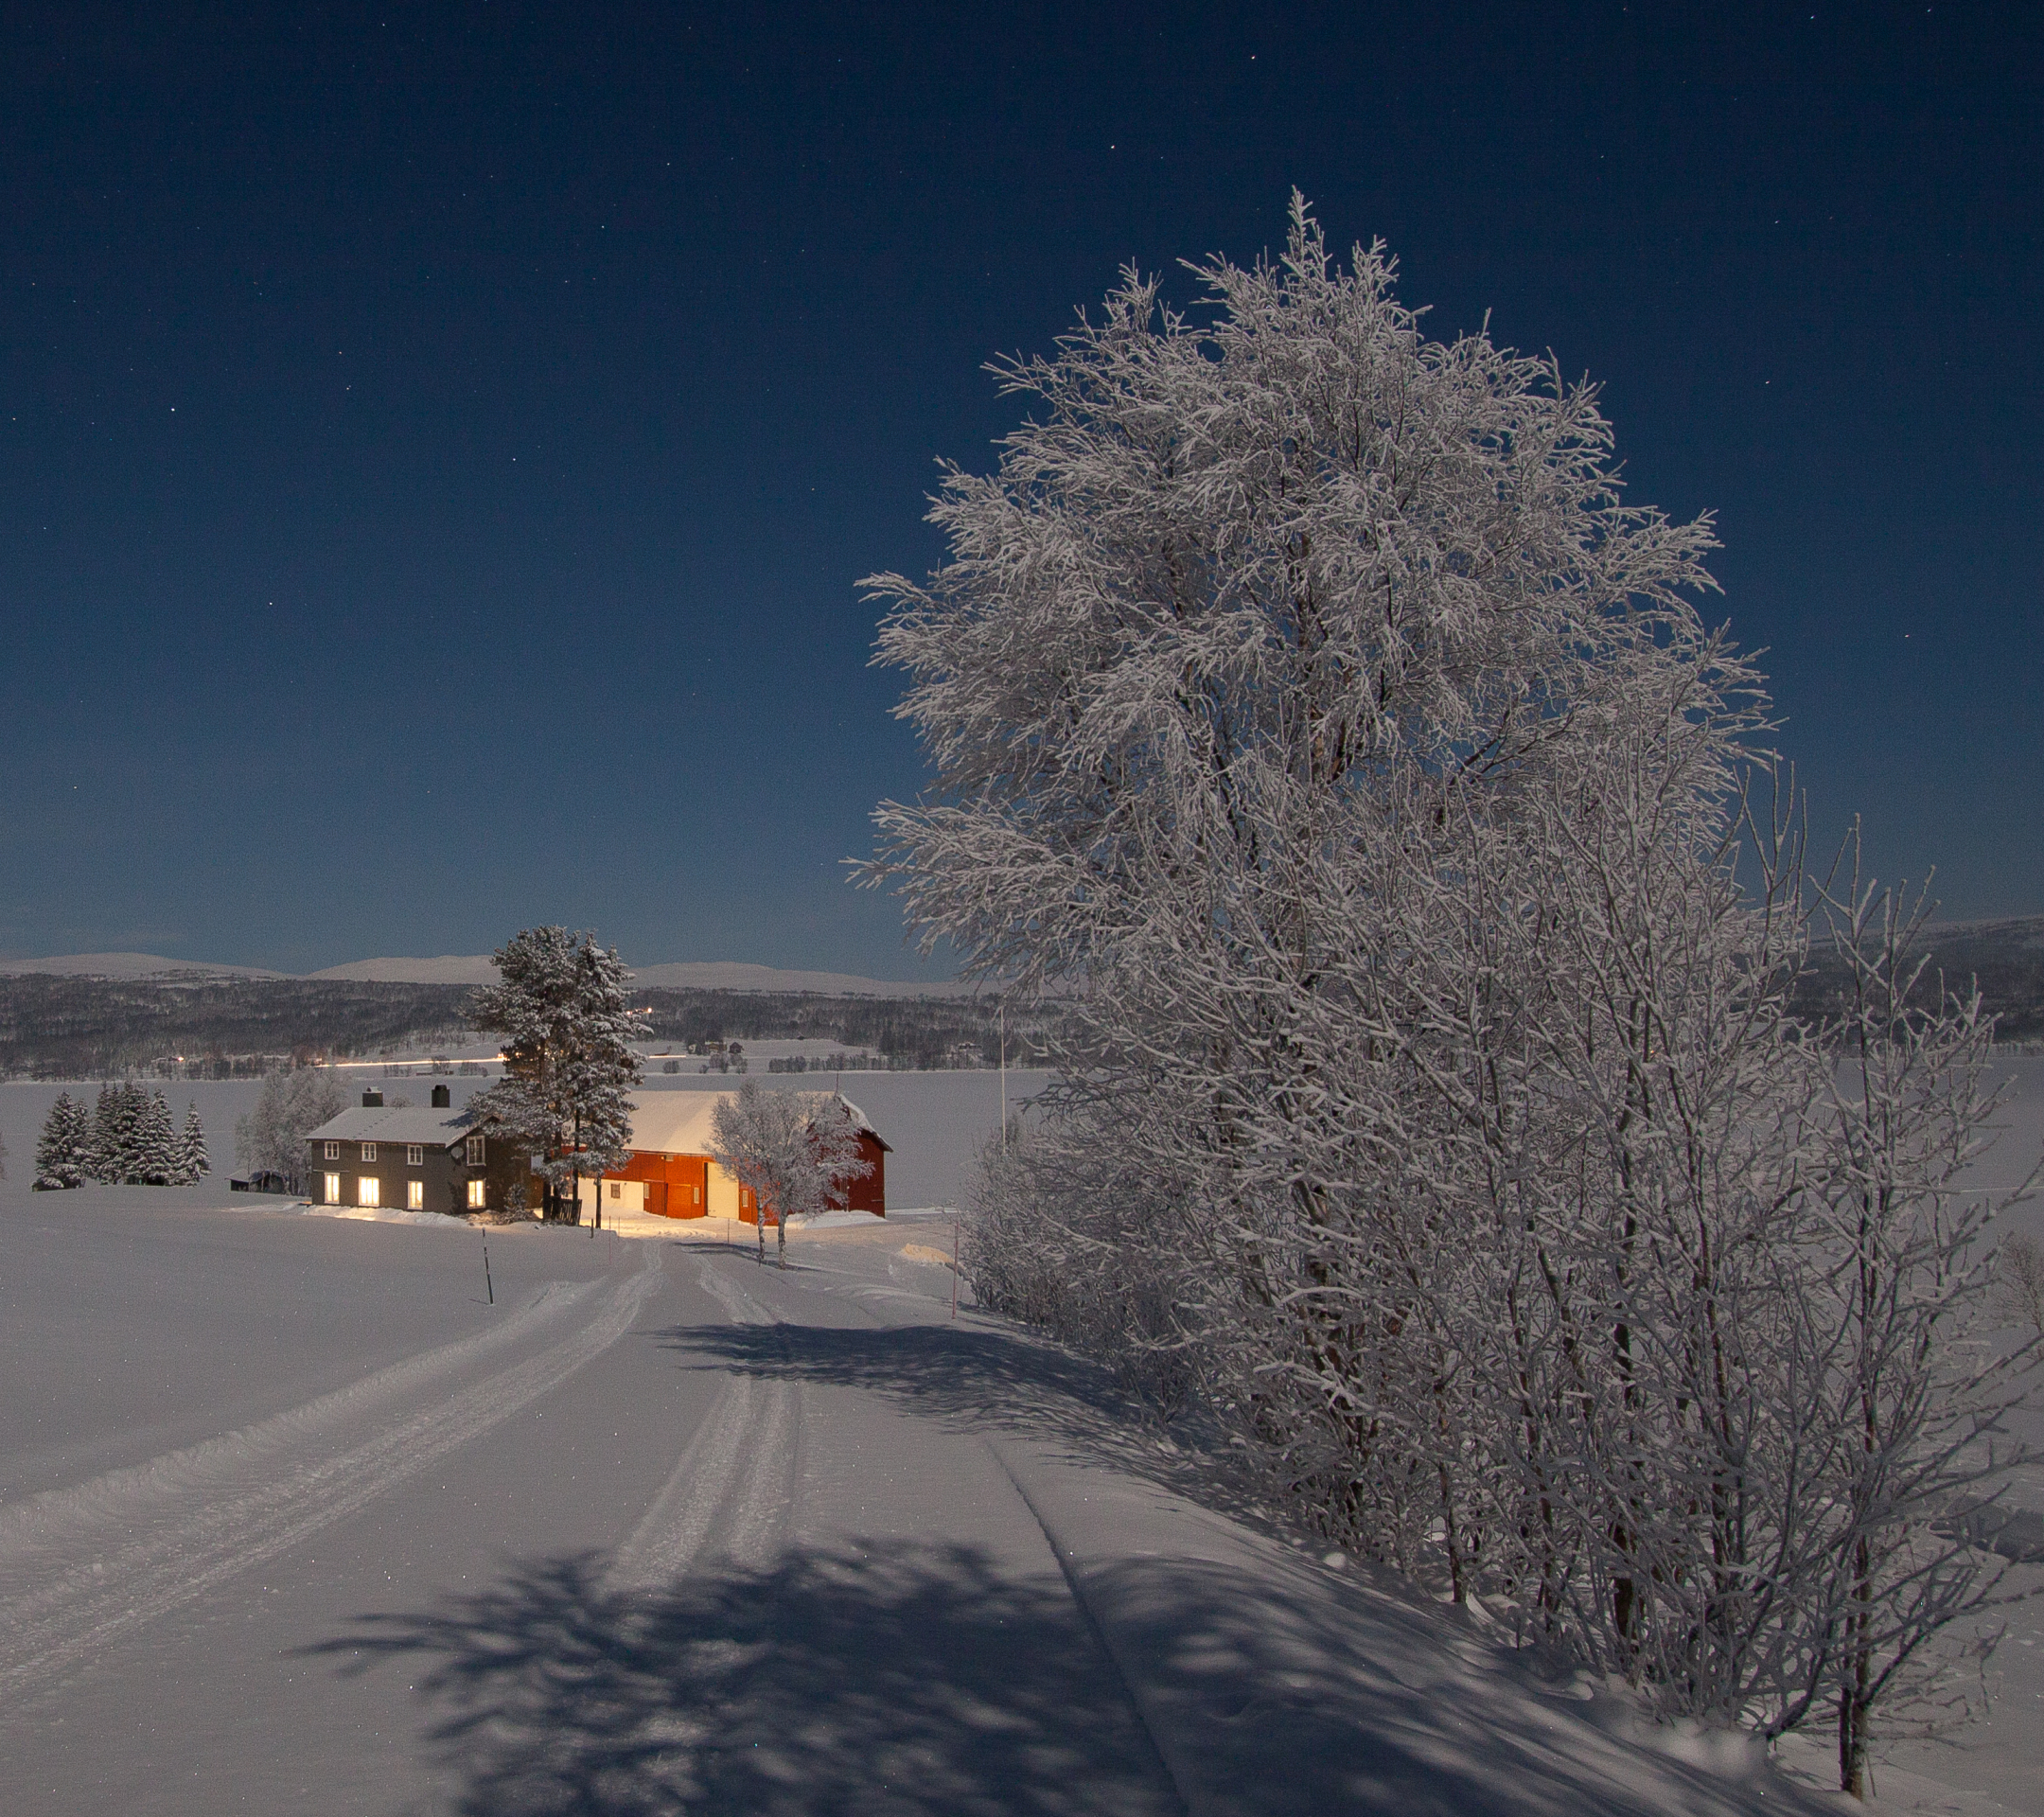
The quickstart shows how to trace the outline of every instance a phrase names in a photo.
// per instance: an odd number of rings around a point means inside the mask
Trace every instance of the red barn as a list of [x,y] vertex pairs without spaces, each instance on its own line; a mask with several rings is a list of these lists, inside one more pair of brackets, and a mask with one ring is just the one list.
[[[643,1090],[633,1117],[630,1160],[622,1172],[607,1175],[601,1185],[606,1207],[676,1218],[720,1216],[755,1223],[759,1214],[752,1195],[710,1157],[711,1130],[717,1104],[735,1099],[736,1092],[684,1090]],[[861,1155],[871,1164],[872,1173],[840,1188],[837,1204],[885,1217],[885,1157],[891,1150],[859,1108],[838,1094],[831,1094],[856,1126]]]

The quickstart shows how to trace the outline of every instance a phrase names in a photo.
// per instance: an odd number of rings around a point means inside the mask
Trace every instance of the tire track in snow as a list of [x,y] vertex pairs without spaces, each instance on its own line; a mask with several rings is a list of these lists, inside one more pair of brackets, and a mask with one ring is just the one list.
[[[660,1253],[647,1244],[640,1269],[621,1282],[551,1285],[502,1327],[434,1350],[251,1427],[0,1510],[0,1702],[52,1689],[54,1679],[119,1638],[313,1537],[499,1424],[601,1354],[629,1330],[662,1278]],[[496,1360],[567,1323],[573,1328],[524,1360],[497,1368]],[[456,1385],[478,1367],[493,1367],[485,1380]]]
[[[780,1549],[788,1511],[787,1483],[801,1418],[795,1384],[733,1373],[727,1381],[654,1501],[615,1556],[608,1579],[617,1590],[647,1592],[669,1586],[687,1573],[714,1535],[722,1553],[746,1569],[768,1565]],[[738,1325],[769,1326],[782,1321],[706,1260],[697,1268],[701,1284]]]

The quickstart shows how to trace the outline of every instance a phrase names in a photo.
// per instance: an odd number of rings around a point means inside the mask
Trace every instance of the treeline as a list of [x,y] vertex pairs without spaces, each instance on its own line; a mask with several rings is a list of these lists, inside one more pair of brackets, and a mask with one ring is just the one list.
[[[260,1076],[281,1063],[451,1050],[473,1041],[472,988],[466,985],[233,978],[132,980],[32,975],[0,978],[0,1076],[65,1079],[140,1073],[167,1078],[214,1079]],[[967,1050],[990,1066],[1000,1056],[997,1005],[992,998],[891,998],[661,989],[633,993],[648,1040],[678,1047],[729,1040],[826,1039],[876,1054],[891,1067],[940,1068],[958,1064]],[[1015,1065],[1044,1045],[1035,1021],[1007,1028],[1008,1060]]]
[[213,1079],[259,1075],[280,1058],[359,1057],[459,1041],[467,1034],[467,986],[329,980],[205,978],[193,980],[119,980],[80,977],[0,977],[0,1076],[63,1079],[131,1073]]
[[[1935,1008],[1942,991],[1963,995],[1976,983],[1981,993],[1983,1012],[1996,1019],[1996,1036],[2003,1042],[2031,1041],[2044,1036],[2044,916],[1948,925],[1929,924],[1923,930],[1915,949],[1926,961],[1911,999],[1915,1008]],[[1796,1012],[1813,1023],[1836,1018],[1847,1005],[1853,986],[1853,969],[1842,952],[1828,946],[1811,952],[1808,969],[1793,997]]]
[[[710,1041],[777,1039],[829,1039],[854,1050],[866,1049],[897,1067],[941,1068],[953,1064],[960,1049],[971,1049],[986,1066],[998,1063],[1000,1043],[996,1002],[991,998],[877,998],[843,996],[755,994],[728,991],[660,989],[635,993],[634,1006],[648,1010],[647,1033],[655,1042],[692,1046]],[[1028,1031],[1011,1027],[1007,1050],[1012,1064],[1026,1050]]]

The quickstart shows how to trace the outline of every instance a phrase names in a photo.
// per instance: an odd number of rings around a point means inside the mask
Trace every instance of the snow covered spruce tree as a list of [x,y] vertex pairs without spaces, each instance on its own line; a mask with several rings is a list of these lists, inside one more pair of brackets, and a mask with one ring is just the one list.
[[857,1128],[837,1093],[796,1093],[764,1087],[757,1079],[747,1078],[733,1097],[719,1102],[713,1115],[712,1157],[754,1196],[760,1261],[765,1261],[765,1218],[772,1214],[777,1228],[777,1261],[784,1268],[787,1220],[827,1210],[838,1188],[872,1172],[859,1148]]
[[[951,941],[970,976],[1071,997],[1062,1082],[1026,1139],[989,1150],[970,1263],[986,1295],[1227,1416],[1300,1515],[1635,1682],[1660,1707],[1782,1729],[1898,1693],[1938,1629],[1982,1594],[1980,1560],[1922,1519],[1972,1419],[2000,1389],[1961,1366],[1973,1263],[1945,1190],[1987,1102],[1965,1083],[1980,1032],[1962,1005],[1813,1032],[1788,1012],[1814,906],[1790,824],[1749,803],[1770,726],[1760,676],[1696,610],[1712,531],[1623,501],[1595,387],[1477,336],[1429,342],[1377,246],[1341,272],[1298,197],[1280,262],[1195,267],[1211,308],[1189,317],[1135,273],[1053,354],[996,369],[1035,409],[988,477],[948,467],[933,511],[952,558],[928,579],[868,578],[934,778],[924,801],[883,803],[871,882],[896,882],[926,947]],[[1942,1056],[1903,1067],[1913,1147],[1877,1151],[1836,1077],[1841,1051],[1891,1051]],[[1923,1420],[1922,1384],[1949,1378],[1970,1397],[1959,1426]],[[1875,1178],[1899,1226],[1845,1216]],[[1904,1247],[1858,1286],[1856,1257]]]
[[61,1092],[45,1120],[37,1146],[35,1190],[42,1191],[73,1189],[80,1186],[88,1175],[92,1115],[82,1102],[73,1100],[67,1092]]
[[179,1138],[177,1154],[177,1177],[180,1184],[194,1184],[210,1173],[210,1156],[203,1124],[194,1102],[188,1102],[187,1116]]
[[494,955],[502,982],[476,992],[470,1010],[477,1028],[504,1036],[505,1077],[471,1101],[468,1113],[477,1122],[493,1118],[504,1135],[529,1149],[546,1187],[546,1215],[580,1221],[580,1180],[622,1168],[628,1157],[633,1105],[627,1095],[641,1079],[641,1063],[629,1045],[636,1029],[629,1012],[630,975],[612,949],[600,948],[590,932],[575,936],[558,926],[523,930]]
[[178,1132],[166,1098],[160,1089],[142,1094],[138,1122],[138,1145],[131,1177],[137,1183],[159,1186],[181,1183],[182,1149]]

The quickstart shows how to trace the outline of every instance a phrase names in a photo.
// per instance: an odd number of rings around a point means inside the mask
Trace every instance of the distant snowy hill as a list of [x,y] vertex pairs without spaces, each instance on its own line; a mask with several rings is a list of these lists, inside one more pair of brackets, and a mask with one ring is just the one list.
[[310,973],[309,977],[320,979],[414,983],[466,984],[476,985],[498,982],[496,970],[489,956],[447,955],[432,958],[379,958],[354,961]]
[[[976,987],[945,980],[885,980],[820,971],[784,970],[743,962],[684,961],[635,967],[635,981],[643,988],[915,997],[970,996]],[[0,961],[0,976],[75,976],[124,980],[197,976],[280,979],[299,976],[256,967],[182,961],[140,953],[103,953]],[[496,983],[497,972],[489,955],[444,955],[431,958],[385,957],[348,962],[302,976],[317,980],[458,985]]]
[[124,980],[183,974],[273,979],[288,976],[272,970],[230,964],[179,961],[150,954],[116,952],[0,961],[0,976],[34,975],[93,977]]
[[[892,981],[819,971],[785,970],[741,962],[682,961],[632,967],[635,982],[641,988],[895,997],[968,995],[973,987],[943,980]],[[449,955],[432,958],[378,958],[332,967],[308,975],[321,979],[418,983],[485,984],[498,981],[491,957]]]

